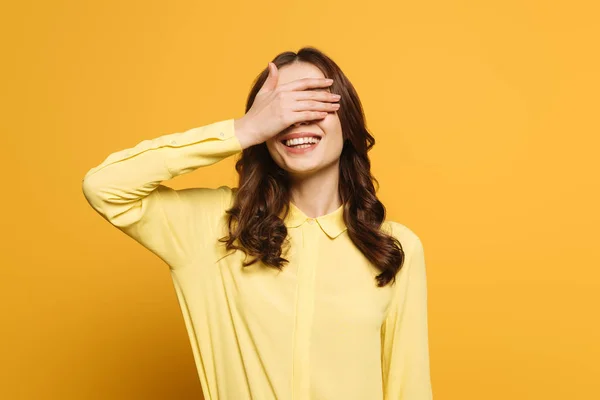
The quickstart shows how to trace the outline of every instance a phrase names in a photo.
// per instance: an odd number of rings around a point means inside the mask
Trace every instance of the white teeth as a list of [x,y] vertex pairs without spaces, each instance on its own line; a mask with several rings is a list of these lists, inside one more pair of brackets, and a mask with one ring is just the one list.
[[[314,137],[304,137],[300,138],[290,139],[285,141],[285,145],[290,146],[318,143],[320,140],[320,138]],[[308,146],[304,146],[302,147],[306,147]]]

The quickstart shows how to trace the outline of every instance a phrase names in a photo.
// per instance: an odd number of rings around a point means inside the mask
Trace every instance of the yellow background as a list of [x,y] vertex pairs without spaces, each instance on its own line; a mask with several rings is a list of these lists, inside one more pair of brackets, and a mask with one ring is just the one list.
[[[168,269],[161,260],[110,225],[91,209],[81,193],[81,178],[109,154],[147,139],[242,115],[250,83],[277,53],[312,44],[329,54],[350,77],[362,99],[369,127],[378,142],[370,156],[389,218],[407,225],[423,239],[428,268],[431,365],[434,398],[439,400],[552,399],[599,399],[600,349],[599,164],[599,104],[598,7],[591,1],[478,1],[260,2],[142,1],[89,1],[16,2],[2,6],[2,194],[1,344],[0,399],[201,399],[201,389]],[[168,182],[171,187],[236,185],[233,158]]]

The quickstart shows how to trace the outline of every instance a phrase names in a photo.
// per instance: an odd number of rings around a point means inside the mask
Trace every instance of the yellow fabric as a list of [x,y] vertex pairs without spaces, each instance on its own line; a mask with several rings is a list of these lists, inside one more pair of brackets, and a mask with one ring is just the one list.
[[258,263],[242,268],[243,251],[227,251],[217,239],[227,234],[225,210],[231,205],[237,189],[226,186],[177,190],[164,186],[161,182],[239,153],[243,148],[234,132],[233,118],[182,132],[164,135],[110,155],[99,165],[89,170],[83,180],[83,192],[90,205],[105,219],[168,263],[187,329],[204,395],[206,400],[289,400],[371,400],[382,399],[423,400],[432,399],[429,363],[426,272],[422,242],[415,233],[400,223],[386,220],[382,228],[399,239],[407,257],[394,285],[378,288],[374,278],[378,272],[352,243],[344,222],[342,208],[316,218],[308,218],[293,202],[285,221],[292,245],[282,255],[291,261],[280,271]]

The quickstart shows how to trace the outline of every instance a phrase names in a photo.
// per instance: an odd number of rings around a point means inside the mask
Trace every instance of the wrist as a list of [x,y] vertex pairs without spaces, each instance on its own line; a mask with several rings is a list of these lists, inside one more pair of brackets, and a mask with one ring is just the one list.
[[254,139],[255,135],[247,126],[246,122],[241,118],[237,118],[239,119],[234,119],[234,133],[241,145],[243,149],[245,149],[255,144],[256,144]]

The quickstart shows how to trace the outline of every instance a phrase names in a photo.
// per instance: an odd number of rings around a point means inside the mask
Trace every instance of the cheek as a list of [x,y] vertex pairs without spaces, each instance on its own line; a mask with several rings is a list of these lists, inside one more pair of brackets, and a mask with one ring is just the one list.
[[326,118],[321,121],[321,125],[324,130],[331,132],[341,132],[341,124],[338,113],[330,113]]
[[329,142],[337,148],[343,146],[343,137],[341,125],[337,114],[331,115],[322,122],[321,127],[323,131],[327,132],[331,140]]

